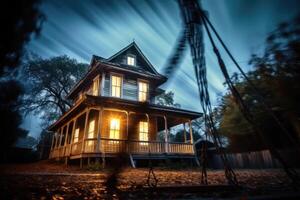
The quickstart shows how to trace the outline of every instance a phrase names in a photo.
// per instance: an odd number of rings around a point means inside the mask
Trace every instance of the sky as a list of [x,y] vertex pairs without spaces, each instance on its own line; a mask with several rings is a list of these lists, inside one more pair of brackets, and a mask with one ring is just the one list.
[[[32,39],[26,48],[44,58],[65,55],[76,59],[80,62],[89,63],[93,54],[107,58],[129,44],[134,40],[156,69],[161,72],[172,52],[177,37],[182,29],[182,24],[178,5],[176,0],[87,0],[83,1],[75,0],[42,0],[41,9],[46,16],[40,36]],[[251,54],[259,54],[263,52],[265,39],[270,32],[275,29],[277,24],[291,19],[300,12],[300,2],[296,0],[202,0],[202,7],[208,11],[210,20],[213,24],[238,62],[244,70],[252,70],[248,63]],[[185,54],[185,58],[176,73],[162,87],[175,93],[175,101],[180,104],[182,108],[201,112],[189,49]],[[213,106],[217,105],[217,97],[225,91],[223,84],[224,80],[219,69],[207,37],[205,35],[205,53],[210,95]],[[29,116],[24,119],[23,127],[29,130],[31,136],[38,137],[40,130],[39,121],[36,116]],[[232,63],[224,55],[224,59],[230,73],[237,72]]]

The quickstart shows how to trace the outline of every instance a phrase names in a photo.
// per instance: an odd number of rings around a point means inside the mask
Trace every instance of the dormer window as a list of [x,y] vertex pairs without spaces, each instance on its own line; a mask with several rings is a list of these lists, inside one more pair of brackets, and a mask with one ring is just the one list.
[[136,61],[134,56],[127,56],[127,63],[128,65],[135,66],[136,65]]

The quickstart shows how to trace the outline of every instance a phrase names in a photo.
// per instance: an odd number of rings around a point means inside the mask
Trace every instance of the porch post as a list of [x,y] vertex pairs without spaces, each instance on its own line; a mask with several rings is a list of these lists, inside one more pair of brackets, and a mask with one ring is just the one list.
[[97,140],[97,146],[96,151],[99,152],[100,152],[101,148],[100,149],[101,136],[102,120],[102,113],[103,109],[101,108],[100,108],[98,116],[98,125]]
[[72,133],[71,133],[70,148],[70,155],[72,155],[72,151],[73,141],[75,131],[76,123],[78,118],[76,117],[74,121],[73,119]]
[[186,130],[185,123],[186,125],[185,121],[183,124],[184,130],[183,135],[184,133],[184,143],[186,143],[186,138],[187,140],[186,135]]
[[[64,149],[65,148],[64,150],[65,162],[66,167],[68,164],[68,157],[70,154],[70,153],[69,151],[69,155],[66,155],[66,151],[68,143],[67,139],[68,141],[68,139],[70,122],[68,122],[66,131],[65,142],[64,147],[65,145]],[[70,150],[70,146],[69,145],[69,150]]]
[[56,137],[54,149],[57,148],[58,144],[59,136],[60,129],[56,132],[55,133],[55,139]]
[[125,148],[126,148],[126,152],[129,153],[130,149],[129,134],[129,113],[130,112],[126,111],[126,138],[127,144]]
[[84,128],[84,132],[82,140],[82,148],[81,153],[84,153],[85,145],[86,134],[88,130],[87,131],[88,127],[87,129],[88,125],[87,127],[89,115],[90,109],[87,109],[86,113],[85,122]]
[[191,123],[191,121],[190,119],[188,123],[189,123],[190,140],[190,143],[193,144],[193,135]]
[[168,153],[168,131],[167,124],[167,120],[166,116],[164,116],[165,126],[165,152]]
[[55,132],[52,137],[51,148],[51,150],[53,150],[53,146],[54,142]]
[[70,121],[67,125],[66,134],[65,138],[65,142],[64,146],[68,145],[67,144],[68,136],[69,127]]
[[104,90],[105,78],[105,74],[103,71],[101,79],[101,96],[104,96]]

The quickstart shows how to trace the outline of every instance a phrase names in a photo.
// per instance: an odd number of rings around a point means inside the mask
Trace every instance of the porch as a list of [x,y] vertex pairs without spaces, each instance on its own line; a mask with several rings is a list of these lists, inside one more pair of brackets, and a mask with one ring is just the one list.
[[[176,108],[146,104],[137,105],[135,102],[113,99],[114,108],[110,107],[112,98],[98,98],[95,100],[102,100],[103,102],[90,101],[80,105],[75,109],[70,111],[63,116],[50,129],[53,133],[52,143],[49,158],[51,159],[56,158],[75,159],[87,157],[114,157],[121,153],[125,153],[131,156],[142,158],[152,157],[163,158],[171,157],[182,158],[190,158],[194,157],[193,140],[193,135],[191,125],[191,120],[199,117],[199,113],[184,110]],[[170,132],[171,128],[178,125],[183,127],[184,133],[180,142],[174,142],[170,140]],[[127,103],[123,106],[121,103]]]

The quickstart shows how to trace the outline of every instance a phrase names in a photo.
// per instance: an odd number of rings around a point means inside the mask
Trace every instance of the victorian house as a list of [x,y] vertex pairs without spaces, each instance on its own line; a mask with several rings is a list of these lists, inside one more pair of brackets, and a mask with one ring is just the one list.
[[[156,96],[164,92],[164,91],[158,87],[167,81],[166,77],[158,73],[136,44],[135,41],[107,59],[97,56],[93,56],[88,71],[85,75],[74,87],[68,95],[68,98],[73,101],[73,106],[65,113],[53,124],[49,127],[49,131],[53,132],[51,151],[49,157],[52,159],[65,159],[66,162],[71,159],[80,159],[81,166],[83,161],[100,158],[104,159],[109,158],[111,159],[121,153],[127,154],[129,160],[134,168],[136,162],[140,159],[194,158],[193,139],[191,125],[191,120],[201,117],[201,113],[156,104]],[[170,142],[170,128],[181,124],[184,124],[184,136],[182,142]]]

